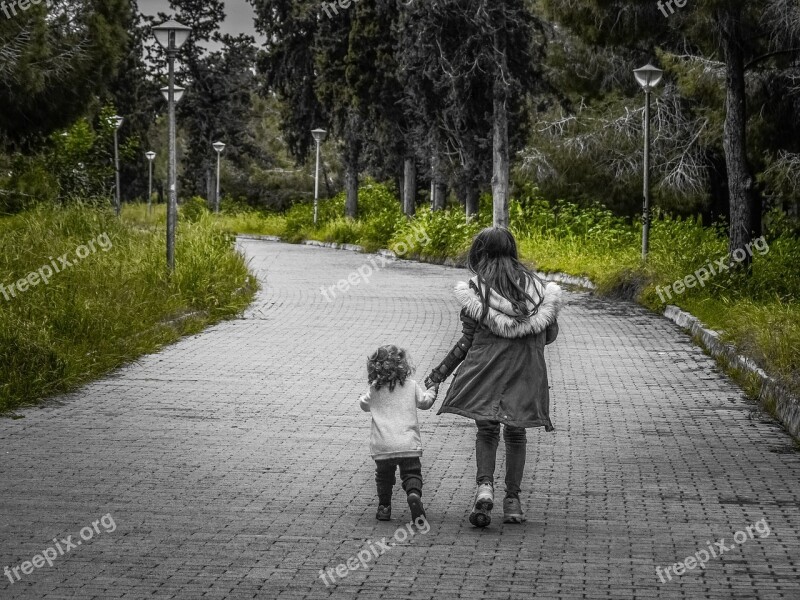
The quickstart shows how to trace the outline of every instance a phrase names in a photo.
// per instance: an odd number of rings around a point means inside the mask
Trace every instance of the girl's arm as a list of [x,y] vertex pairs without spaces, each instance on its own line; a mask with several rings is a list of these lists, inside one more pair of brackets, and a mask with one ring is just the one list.
[[557,320],[550,325],[546,328],[546,335],[545,344],[547,345],[553,343],[556,339],[558,335],[559,331],[558,323]]
[[425,381],[425,386],[429,388],[446,380],[464,359],[472,344],[475,332],[479,323],[467,315],[464,309],[462,309],[461,316],[463,335],[440,365],[434,369]]

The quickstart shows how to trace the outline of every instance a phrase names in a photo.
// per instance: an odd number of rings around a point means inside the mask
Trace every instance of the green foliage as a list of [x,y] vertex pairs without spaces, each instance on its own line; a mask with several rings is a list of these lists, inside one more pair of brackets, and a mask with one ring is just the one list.
[[344,244],[358,244],[364,240],[364,225],[361,221],[340,217],[327,222],[319,228],[315,236],[318,240],[326,242],[334,242]]
[[[523,187],[533,179],[546,198],[564,198],[583,207],[590,207],[599,202],[618,215],[633,216],[641,212],[643,160],[642,98],[622,95],[618,89],[580,109],[577,114],[566,114],[560,104],[538,115],[537,132],[521,155],[523,160],[514,169],[514,181]],[[708,176],[706,158],[711,142],[703,134],[708,132],[708,123],[687,109],[673,87],[668,87],[652,103],[651,184],[652,204],[673,213],[692,214],[704,210],[709,202]]]
[[206,200],[203,198],[195,196],[182,204],[180,208],[180,214],[187,222],[196,222],[210,214]]
[[386,247],[400,224],[405,220],[398,200],[386,185],[367,181],[359,191],[359,218],[354,220],[343,217],[346,198],[344,191],[330,200],[319,201],[318,228],[314,229],[313,218],[313,205],[306,203],[295,204],[286,214],[286,224],[284,235],[288,241],[296,242],[306,239],[315,239],[320,241],[359,244],[370,250]]
[[[396,233],[391,244],[393,246],[402,242],[409,246],[409,254],[441,260],[449,257],[458,258],[465,254],[475,234],[491,221],[491,215],[482,210],[476,217],[467,222],[463,211],[455,210],[431,211],[429,207],[425,207],[417,211],[416,217],[412,220],[406,221]],[[417,232],[424,232],[425,236],[417,235]]]
[[360,219],[363,223],[363,232],[361,240],[364,245],[369,248],[386,248],[398,228],[406,219],[402,212],[401,204],[394,193],[385,185],[367,181],[361,188],[359,192],[359,211]]
[[[284,234],[286,240],[295,243],[307,239],[307,234],[314,231],[313,214],[313,206],[308,204],[295,204],[286,214],[286,224]],[[326,202],[324,206],[320,206],[320,213],[330,204]]]
[[[286,219],[281,215],[247,207],[241,204],[237,207],[231,207],[222,211],[222,215],[219,221],[221,227],[232,233],[268,235],[285,237],[286,233]],[[229,202],[225,200],[223,207]]]
[[41,139],[69,125],[88,113],[89,109],[108,88],[125,53],[128,39],[127,29],[132,22],[132,3],[125,0],[94,0],[90,2],[53,2],[28,4],[27,10],[19,10],[12,18],[0,17],[0,46],[3,50],[0,66],[0,107],[0,147],[28,148],[39,143]]
[[[17,212],[38,202],[53,203],[77,202],[82,203],[109,204],[113,195],[114,177],[114,128],[109,118],[116,112],[113,106],[107,106],[100,110],[98,117],[94,123],[85,118],[79,119],[66,130],[52,134],[38,152],[29,154],[16,153],[10,157],[9,174],[4,178],[0,175],[0,186],[6,189],[0,199],[0,209],[10,213]],[[120,160],[124,161],[133,154],[137,145],[137,139],[130,139],[120,145]]]
[[[59,209],[43,206],[2,220],[0,239],[0,279],[10,298],[0,295],[0,412],[75,387],[212,322],[235,314],[249,303],[256,285],[240,255],[232,250],[233,237],[216,226],[210,215],[201,215],[193,224],[182,220],[177,234],[176,273],[172,278],[166,274],[163,225],[129,220],[127,209],[122,222],[107,211],[76,205]],[[72,264],[43,282],[12,295],[7,288],[66,253]],[[93,241],[96,249],[80,260],[77,256],[78,248]],[[169,321],[180,316],[187,317],[176,323]]]

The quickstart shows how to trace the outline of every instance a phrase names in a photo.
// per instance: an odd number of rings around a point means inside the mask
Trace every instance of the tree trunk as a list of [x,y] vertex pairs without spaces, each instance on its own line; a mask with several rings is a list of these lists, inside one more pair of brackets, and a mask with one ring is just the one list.
[[211,206],[215,200],[215,187],[211,187],[214,185],[212,181],[212,174],[210,169],[207,167],[205,172],[206,178],[206,202],[207,208]]
[[358,171],[357,160],[347,160],[345,178],[346,201],[345,208],[345,216],[353,219],[357,218],[358,210]]
[[334,195],[332,193],[330,181],[325,163],[325,162],[321,157],[320,165],[322,172],[326,190],[326,198],[330,198]]
[[358,138],[359,134],[360,120],[357,114],[351,113],[348,119],[345,140],[345,189],[346,193],[345,216],[349,218],[356,219],[358,215],[358,199],[360,144]]
[[404,173],[403,182],[404,186],[403,195],[404,202],[403,209],[406,216],[410,217],[415,215],[416,199],[416,166],[414,156],[404,158]]
[[465,210],[467,221],[477,215],[479,208],[479,189],[474,183],[470,182],[466,188],[466,201]]
[[453,192],[455,196],[457,201],[464,211],[466,211],[466,192],[467,188],[466,184],[460,182],[453,186]]
[[432,201],[432,210],[436,211],[445,209],[446,199],[446,194],[447,190],[443,172],[440,147],[437,142],[435,148],[432,163],[433,178],[432,189],[433,196]]
[[[508,118],[504,92],[500,90],[495,90],[493,116],[493,168],[492,185],[493,207],[493,223],[495,227],[508,227],[509,223],[509,152],[508,129]],[[496,82],[496,86],[503,86],[501,82]]]
[[478,183],[480,179],[479,175],[478,158],[478,149],[475,144],[470,144],[465,145],[463,155],[464,156],[461,177],[463,190],[464,202],[463,202],[467,221],[477,214],[479,207],[479,187]]
[[722,218],[726,218],[730,215],[727,173],[724,152],[715,150],[707,152],[706,159],[709,166],[708,170],[709,180],[709,193],[711,201],[707,207],[701,210],[703,223],[708,224],[717,222]]
[[739,263],[748,269],[751,262],[751,255],[743,249],[752,239],[754,231],[754,216],[757,212],[760,218],[760,204],[747,154],[746,143],[746,128],[747,122],[744,59],[741,44],[742,39],[741,22],[741,8],[735,5],[727,9],[722,20],[722,42],[726,65],[726,110],[723,147],[725,152],[730,200],[730,214],[729,251],[732,256],[739,249],[738,255],[744,252],[745,258]]
[[494,36],[494,44],[498,54],[499,62],[494,79],[493,100],[493,168],[492,185],[493,207],[493,223],[495,227],[509,227],[509,171],[510,167],[509,150],[507,100],[508,94],[507,83],[508,71],[506,53],[507,49],[502,33],[506,25],[502,21]]
[[434,201],[433,206],[434,210],[444,210],[446,206],[447,192],[447,184],[443,181],[440,180],[435,183],[434,194]]

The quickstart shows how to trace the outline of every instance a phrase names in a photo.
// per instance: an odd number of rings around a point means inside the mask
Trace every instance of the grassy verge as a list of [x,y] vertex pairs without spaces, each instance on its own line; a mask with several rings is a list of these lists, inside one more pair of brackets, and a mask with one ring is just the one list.
[[[56,393],[68,391],[146,353],[150,353],[188,333],[195,333],[209,324],[236,314],[248,305],[257,287],[241,256],[233,250],[233,237],[206,216],[180,225],[177,238],[175,275],[168,278],[165,266],[165,230],[162,213],[149,219],[118,219],[107,211],[89,207],[41,207],[0,221],[0,283],[4,284],[9,299],[0,292],[0,412],[6,412]],[[26,277],[29,285],[15,283]],[[7,290],[14,283],[14,295]]]
[[[800,241],[786,224],[775,218],[766,238],[768,249],[764,252],[754,251],[751,277],[725,272],[711,276],[706,283],[663,298],[656,292],[727,255],[727,241],[723,231],[696,221],[658,215],[651,228],[651,248],[647,264],[640,259],[640,223],[617,218],[601,207],[583,208],[564,202],[549,203],[530,191],[511,202],[511,227],[519,241],[522,259],[541,270],[588,277],[597,284],[599,293],[633,299],[659,312],[667,302],[689,311],[758,363],[794,393],[800,396],[800,281],[796,265],[800,263]],[[432,259],[459,258],[468,248],[473,234],[491,223],[491,199],[483,197],[479,216],[467,224],[459,207],[435,213],[423,208],[412,221],[401,215],[399,202],[385,186],[370,183],[361,188],[359,220],[343,220],[344,200],[342,195],[322,203],[318,228],[313,226],[311,206],[297,205],[283,216],[252,213],[245,216],[223,215],[220,222],[227,230],[283,236],[290,241],[310,239],[363,245],[369,251],[416,239],[415,228],[426,230],[428,239],[410,244],[409,255]]]

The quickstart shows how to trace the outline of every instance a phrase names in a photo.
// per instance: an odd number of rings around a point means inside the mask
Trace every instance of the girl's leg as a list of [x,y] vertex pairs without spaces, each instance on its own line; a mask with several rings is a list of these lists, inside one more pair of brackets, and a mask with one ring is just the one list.
[[476,441],[476,452],[477,472],[476,481],[478,485],[485,483],[494,484],[494,474],[496,462],[496,454],[499,441],[500,423],[495,421],[476,421],[477,428]]
[[491,511],[493,507],[494,499],[493,489],[496,460],[496,453],[499,441],[499,435],[500,423],[495,421],[476,421],[477,429],[476,440],[477,490],[473,507],[469,520],[473,526],[482,528],[488,526],[491,522]]
[[506,476],[505,480],[507,497],[518,498],[520,491],[520,486],[522,481],[526,459],[526,430],[522,428],[505,425],[503,431],[506,450]]

